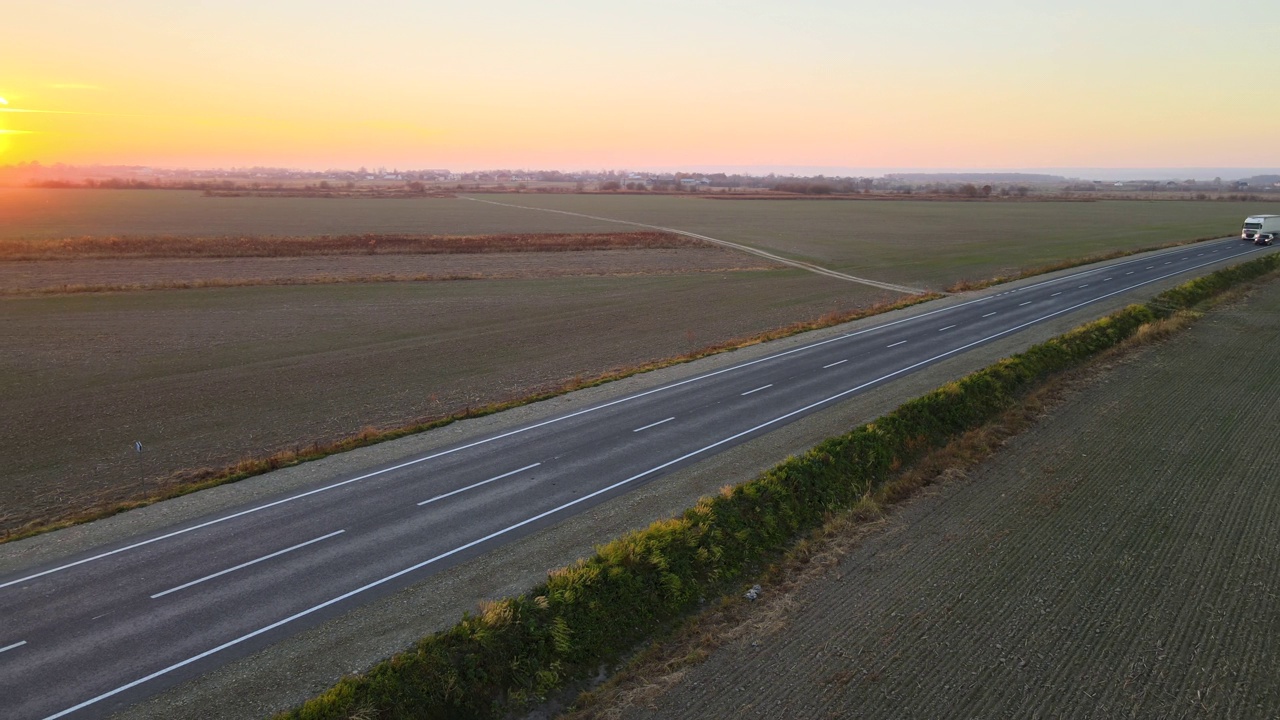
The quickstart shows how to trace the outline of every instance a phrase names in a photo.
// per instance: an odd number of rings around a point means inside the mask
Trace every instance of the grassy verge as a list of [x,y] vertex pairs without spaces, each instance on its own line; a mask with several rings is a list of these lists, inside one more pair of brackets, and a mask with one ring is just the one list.
[[707,247],[705,242],[669,233],[642,231],[618,233],[540,233],[462,236],[379,234],[301,237],[275,236],[209,237],[85,237],[60,240],[0,240],[0,261],[73,260],[108,258],[183,258],[292,257],[382,254],[467,254],[501,252],[557,252],[591,250]]
[[952,293],[983,289],[996,285],[1058,271],[1133,255],[1218,239],[1220,236],[1207,236],[1190,240],[1178,241],[1129,250],[1119,250],[1106,253],[1092,255],[1024,269],[1012,275],[1003,275],[975,281],[962,279],[947,287],[945,291]]
[[547,581],[524,595],[492,603],[452,628],[429,637],[363,675],[350,677],[281,718],[313,720],[361,717],[400,718],[494,718],[527,707],[572,680],[584,677],[687,614],[707,598],[718,595],[778,558],[802,536],[821,526],[831,516],[892,490],[899,471],[1007,412],[1048,378],[1074,368],[1140,333],[1236,286],[1280,268],[1280,256],[1274,254],[1182,284],[1147,303],[1129,307],[990,366],[907,403],[883,417],[780,464],[757,479],[704,499],[680,517],[662,521],[600,547],[594,556],[550,574]]
[[[450,282],[480,280],[514,280],[527,279],[531,275],[511,272],[505,273],[476,273],[343,275],[321,274],[296,277],[232,278],[219,277],[191,280],[167,280],[138,283],[67,284],[28,288],[0,288],[0,298],[99,293],[134,292],[251,287],[389,283],[400,282],[424,283],[429,282]],[[679,274],[734,272],[738,269],[717,267],[713,268],[683,268]],[[602,271],[591,274],[598,277],[646,274],[642,272],[621,271],[615,272]]]

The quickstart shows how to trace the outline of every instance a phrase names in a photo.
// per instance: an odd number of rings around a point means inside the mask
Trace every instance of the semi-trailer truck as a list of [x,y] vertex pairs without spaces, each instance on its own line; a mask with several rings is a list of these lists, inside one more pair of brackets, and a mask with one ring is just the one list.
[[1280,233],[1280,215],[1269,215],[1259,215],[1247,217],[1244,222],[1241,234],[1241,240],[1253,241],[1259,233]]

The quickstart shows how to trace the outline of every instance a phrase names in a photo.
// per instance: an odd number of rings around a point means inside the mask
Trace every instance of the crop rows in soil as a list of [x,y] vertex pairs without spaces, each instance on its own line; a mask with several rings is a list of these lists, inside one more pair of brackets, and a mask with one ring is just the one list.
[[202,237],[356,235],[490,235],[516,233],[619,233],[637,229],[605,218],[675,228],[743,244],[878,280],[942,290],[959,280],[978,280],[1085,256],[1236,233],[1245,215],[1280,211],[1280,204],[1188,201],[1146,202],[963,202],[851,200],[820,202],[777,202],[763,199],[722,202],[675,196],[546,194],[485,195],[502,203],[555,211],[549,212],[470,201],[462,197],[402,200],[298,198],[211,198],[194,191],[0,189],[0,240],[51,241],[80,237],[143,236]]
[[1274,717],[1280,702],[1280,528],[1280,447],[1273,441],[1279,431],[1280,375],[1269,371],[1280,334],[1280,284],[1274,282],[1245,304],[1216,311],[1180,338],[1146,351],[1094,383],[965,479],[948,482],[895,514],[884,530],[856,547],[826,576],[785,596],[765,599],[758,613],[779,612],[786,622],[747,634],[681,675],[669,691],[633,704],[601,708],[597,714],[641,718],[764,716],[897,718],[908,717]]
[[[242,459],[352,435],[366,426],[388,427],[521,397],[583,377],[677,355],[838,310],[870,305],[886,296],[879,291],[794,270],[459,282],[316,285],[9,298],[0,302],[0,335],[8,340],[0,358],[1,436],[0,530],[95,503],[120,500],[155,490],[180,470],[231,465]],[[142,454],[132,450],[135,439],[145,445]]]
[[[717,202],[668,196],[538,195],[495,197],[499,202],[675,228],[767,250],[872,279],[940,290],[959,280],[976,280],[1015,273],[1018,269],[1048,265],[1067,259],[1238,233],[1243,218],[1250,213],[1280,212],[1280,203],[1238,203],[1183,201],[1148,203],[1121,201],[1075,202],[995,202],[991,203],[859,200],[816,202],[780,202],[764,200]],[[547,212],[523,211],[540,222],[547,218],[586,219]],[[441,202],[466,203],[462,199]]]

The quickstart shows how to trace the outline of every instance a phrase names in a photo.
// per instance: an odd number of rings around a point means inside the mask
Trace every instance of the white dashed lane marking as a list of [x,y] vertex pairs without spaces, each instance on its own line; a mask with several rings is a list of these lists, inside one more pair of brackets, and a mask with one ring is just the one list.
[[447,493],[442,494],[418,503],[419,506],[426,505],[451,496],[503,479],[524,471],[540,466],[542,463],[533,463],[533,464],[514,470],[492,478],[469,485]]
[[671,421],[675,419],[674,416],[641,427],[633,430],[633,432],[640,432],[666,423]]

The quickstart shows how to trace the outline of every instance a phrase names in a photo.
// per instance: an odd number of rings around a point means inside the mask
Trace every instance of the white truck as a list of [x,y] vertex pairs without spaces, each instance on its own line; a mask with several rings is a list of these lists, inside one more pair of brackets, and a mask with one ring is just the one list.
[[1280,233],[1280,215],[1267,214],[1247,217],[1244,222],[1241,234],[1241,240],[1254,241],[1259,234],[1270,233],[1274,236]]

